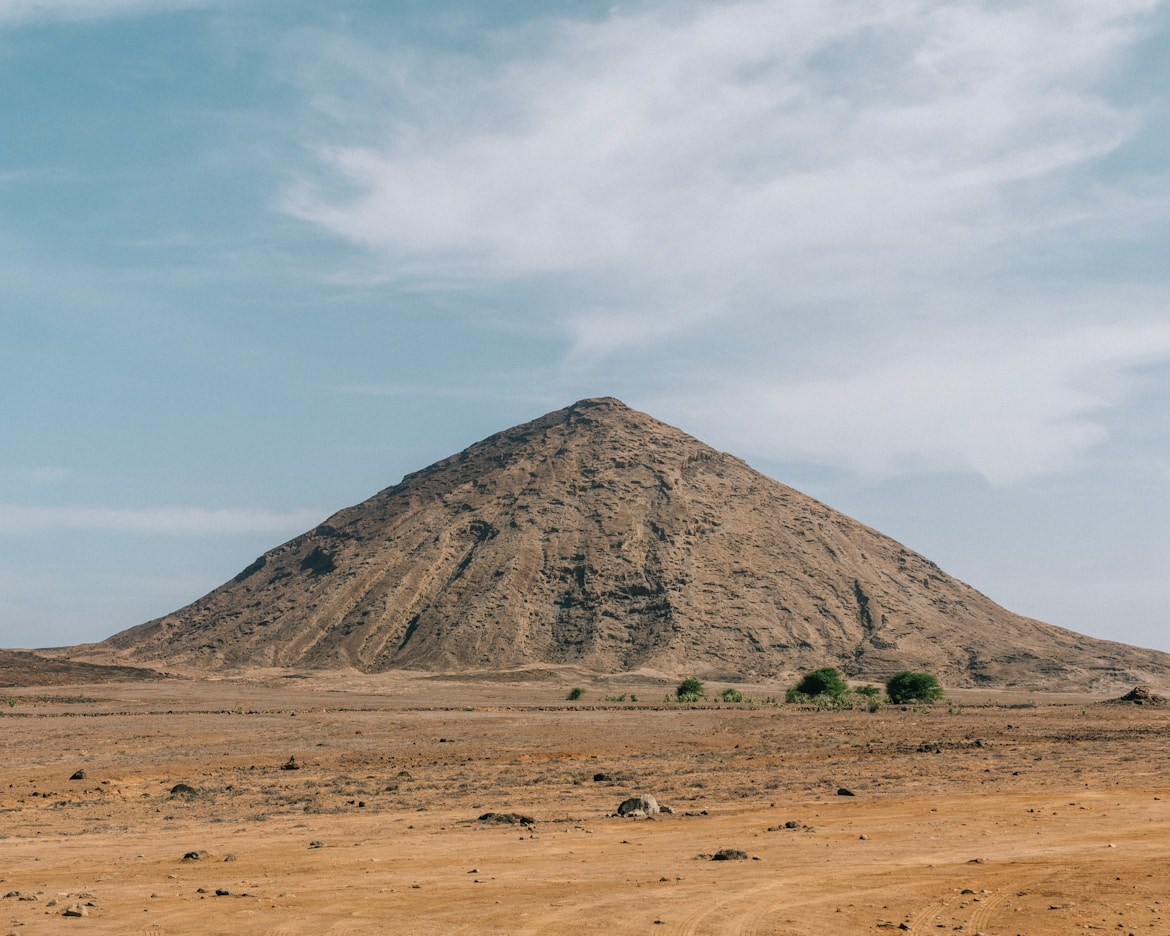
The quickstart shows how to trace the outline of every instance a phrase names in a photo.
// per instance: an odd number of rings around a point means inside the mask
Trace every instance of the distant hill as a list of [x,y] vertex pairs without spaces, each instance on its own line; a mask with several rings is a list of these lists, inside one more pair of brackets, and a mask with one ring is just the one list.
[[105,666],[57,658],[51,658],[27,651],[9,650],[0,650],[0,688],[60,685],[164,678],[162,674],[152,670],[128,666]]
[[1021,686],[1105,689],[1170,678],[1170,655],[1090,638],[1010,613],[906,547],[613,398],[588,399],[490,437],[413,475],[260,557],[231,580],[189,606],[84,649],[89,659],[216,670],[247,666],[350,667],[369,672],[398,668],[451,672],[566,664],[602,674],[648,668],[667,674],[767,677],[833,664],[852,676],[878,680],[904,668],[932,670],[948,686]]

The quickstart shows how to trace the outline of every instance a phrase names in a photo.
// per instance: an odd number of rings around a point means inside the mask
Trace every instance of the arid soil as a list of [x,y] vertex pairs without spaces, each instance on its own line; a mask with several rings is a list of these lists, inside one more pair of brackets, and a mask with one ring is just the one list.
[[[1170,711],[1166,706],[1104,704],[1099,697],[966,691],[934,706],[833,713],[761,703],[784,685],[742,687],[758,704],[664,705],[668,685],[646,681],[583,682],[585,698],[568,703],[565,679],[454,682],[418,675],[291,674],[267,671],[247,680],[126,682],[6,690],[0,708],[0,934],[312,934],[449,933],[845,934],[882,932],[994,934],[1170,933]],[[674,812],[645,820],[613,816],[623,798],[650,792]],[[478,821],[488,812],[533,818],[534,824]],[[743,851],[744,860],[710,861],[723,848]]]

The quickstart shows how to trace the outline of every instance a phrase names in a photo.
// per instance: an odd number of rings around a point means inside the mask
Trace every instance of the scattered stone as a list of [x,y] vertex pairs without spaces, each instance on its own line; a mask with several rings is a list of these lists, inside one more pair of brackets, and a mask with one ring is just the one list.
[[86,779],[86,771],[83,769],[79,769],[71,775],[69,779],[74,781],[78,780],[82,780]]
[[287,762],[282,765],[281,769],[286,771],[297,770],[301,769],[301,765],[296,760],[295,756],[290,756]]
[[209,858],[210,856],[208,852],[204,850],[199,850],[195,851],[191,851],[183,855],[183,861],[194,861],[203,860]]
[[633,818],[647,817],[659,814],[661,810],[655,797],[650,794],[644,794],[639,796],[628,798],[619,805],[617,812],[618,816]]
[[88,909],[84,904],[77,903],[69,906],[62,910],[61,914],[63,917],[80,918],[88,916]]
[[815,828],[792,820],[790,820],[781,825],[769,827],[766,831],[771,832],[798,830],[808,832],[816,832]]
[[534,818],[516,813],[505,813],[487,812],[478,817],[477,821],[482,823],[501,824],[506,824],[528,826],[534,826],[535,822]]
[[856,794],[852,791],[844,787],[840,787],[837,791],[837,796],[855,796]]
[[739,860],[747,860],[749,857],[747,853],[739,849],[730,848],[732,849],[722,849],[712,856],[711,860],[716,861]]
[[170,790],[170,798],[179,800],[190,801],[196,798],[198,794],[197,790],[193,787],[185,783],[177,783]]

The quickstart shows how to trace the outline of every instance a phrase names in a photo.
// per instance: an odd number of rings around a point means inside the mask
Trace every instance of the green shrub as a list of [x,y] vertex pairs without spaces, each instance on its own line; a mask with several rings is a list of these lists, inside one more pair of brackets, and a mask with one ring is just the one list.
[[936,677],[928,673],[904,671],[891,677],[886,686],[886,692],[891,702],[898,704],[920,701],[925,702],[933,702],[943,697],[943,691]]
[[842,699],[848,694],[849,690],[840,673],[835,667],[825,667],[806,674],[794,688],[796,693],[811,699],[821,696],[827,696],[833,699]]
[[580,687],[574,687],[569,693],[566,700],[573,701],[579,700],[585,696],[585,690]]
[[723,701],[728,702],[739,703],[744,701],[744,696],[740,691],[732,687],[728,687],[722,692],[721,697]]
[[681,683],[676,691],[676,696],[679,702],[694,702],[704,697],[704,686],[702,682],[696,678],[692,677],[685,680]]

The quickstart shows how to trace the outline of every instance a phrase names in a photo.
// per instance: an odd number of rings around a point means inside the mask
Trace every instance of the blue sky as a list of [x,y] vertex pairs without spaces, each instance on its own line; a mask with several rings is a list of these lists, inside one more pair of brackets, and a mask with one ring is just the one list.
[[5,399],[0,466],[0,646],[36,647],[96,640],[194,600],[274,545],[476,439],[586,396],[614,394],[895,537],[1013,610],[1085,633],[1170,650],[1170,171],[1170,4],[1153,0],[939,3],[910,0],[761,2],[309,3],[281,0],[0,0],[0,391]]

